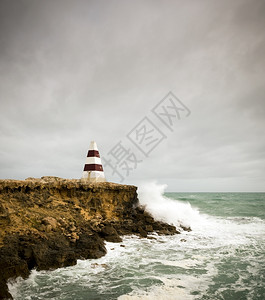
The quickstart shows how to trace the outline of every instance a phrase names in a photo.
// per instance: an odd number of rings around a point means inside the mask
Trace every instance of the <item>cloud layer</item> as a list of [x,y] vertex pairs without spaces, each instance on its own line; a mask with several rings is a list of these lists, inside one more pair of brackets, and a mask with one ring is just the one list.
[[[16,1],[0,0],[0,146],[0,178],[25,178],[31,176],[55,175],[70,178],[77,178],[81,176],[87,150],[90,140],[96,140],[102,156],[107,156],[109,151],[121,140],[126,140],[126,134],[145,116],[151,116],[150,110],[171,90],[191,111],[191,115],[175,124],[173,132],[168,131],[158,121],[156,125],[168,136],[124,181],[130,183],[156,179],[169,185],[169,190],[194,191],[264,191],[265,155],[264,129],[265,125],[265,35],[265,2],[261,0],[214,1],[210,0],[190,1],[40,1],[28,0]],[[109,180],[116,180],[111,171],[105,168]],[[137,149],[131,148],[138,156]]]

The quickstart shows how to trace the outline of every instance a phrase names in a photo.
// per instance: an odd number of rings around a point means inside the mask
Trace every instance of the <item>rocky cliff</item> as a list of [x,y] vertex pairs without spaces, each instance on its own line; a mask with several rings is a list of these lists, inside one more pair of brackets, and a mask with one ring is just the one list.
[[105,182],[92,184],[81,180],[68,180],[55,177],[42,177],[41,179],[29,178],[23,181],[11,180],[0,180],[0,299],[11,298],[7,288],[6,281],[10,278],[19,276],[26,277],[32,268],[42,270],[72,265],[76,263],[77,259],[99,258],[106,253],[104,241],[121,242],[121,236],[127,234],[137,234],[145,238],[149,232],[155,231],[159,234],[174,234],[178,232],[174,226],[155,221],[146,211],[138,205],[137,190],[136,186],[123,185]]

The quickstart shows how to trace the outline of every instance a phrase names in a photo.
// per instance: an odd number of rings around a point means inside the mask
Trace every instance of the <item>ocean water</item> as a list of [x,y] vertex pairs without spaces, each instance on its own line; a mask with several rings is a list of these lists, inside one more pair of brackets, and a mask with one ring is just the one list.
[[183,224],[192,228],[192,232],[183,232],[179,235],[171,236],[162,236],[152,235],[153,239],[141,239],[136,236],[125,236],[122,243],[105,243],[108,251],[106,256],[96,260],[79,260],[76,266],[49,271],[38,272],[34,269],[27,280],[18,279],[9,283],[10,292],[16,300],[36,299],[53,299],[70,300],[74,299],[109,300],[113,299],[124,300],[134,300],[138,299],[151,300],[174,300],[213,299],[237,300],[242,299],[265,300],[265,193],[170,193],[164,194],[165,186],[150,183],[141,187],[139,194],[140,201],[156,218],[177,225]]

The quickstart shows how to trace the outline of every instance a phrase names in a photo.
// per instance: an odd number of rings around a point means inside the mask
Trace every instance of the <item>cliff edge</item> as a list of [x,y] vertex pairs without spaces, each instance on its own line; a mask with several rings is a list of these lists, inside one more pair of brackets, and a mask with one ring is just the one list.
[[30,178],[23,180],[0,180],[0,299],[11,299],[6,283],[9,278],[20,276],[24,278],[28,276],[31,269],[44,270],[67,266],[76,264],[77,259],[99,258],[107,253],[104,244],[104,240],[114,242],[122,242],[121,236],[127,234],[137,234],[144,238],[149,233],[154,231],[160,234],[174,234],[179,233],[174,226],[155,221],[152,216],[139,206],[137,195],[137,187],[106,182],[98,183],[88,183],[83,180],[71,180],[45,176],[40,179]]

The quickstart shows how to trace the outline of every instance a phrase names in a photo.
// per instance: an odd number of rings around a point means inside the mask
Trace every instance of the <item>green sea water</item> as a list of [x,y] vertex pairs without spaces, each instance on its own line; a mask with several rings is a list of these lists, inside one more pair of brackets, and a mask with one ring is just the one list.
[[265,300],[265,193],[164,193],[164,186],[150,185],[140,190],[139,199],[156,218],[177,225],[183,224],[192,228],[192,232],[186,232],[173,236],[162,236],[152,235],[153,239],[141,239],[136,236],[125,236],[122,243],[105,243],[108,251],[106,256],[96,260],[80,260],[76,266],[50,271],[33,271],[29,278],[25,280],[19,279],[8,284],[11,292],[15,300],[36,299],[60,299],[64,300],[77,299],[111,300],[142,299],[184,300],[193,299],[209,300],[216,299],[235,300],[242,299]]
[[220,217],[257,217],[265,220],[265,193],[165,193],[165,196],[178,200],[183,201],[188,201],[192,206],[196,207],[203,213]]

